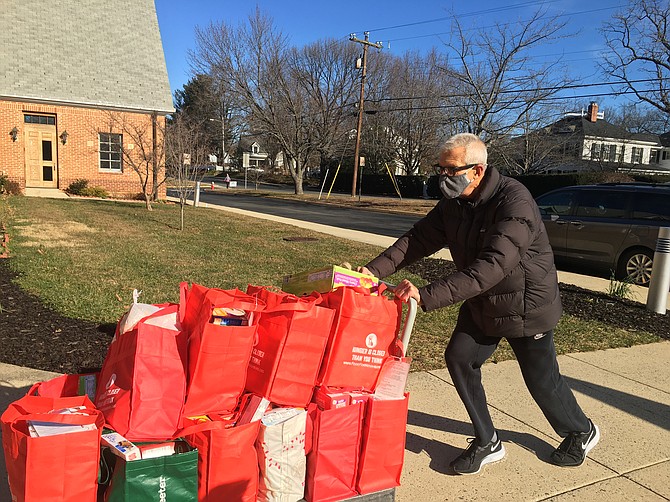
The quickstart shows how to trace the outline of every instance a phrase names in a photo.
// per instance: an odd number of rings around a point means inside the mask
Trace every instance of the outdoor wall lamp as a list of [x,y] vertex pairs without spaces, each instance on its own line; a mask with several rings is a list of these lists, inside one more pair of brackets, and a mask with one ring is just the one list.
[[64,130],[59,136],[63,145],[65,145],[67,142],[68,134],[66,130]]
[[18,133],[19,131],[17,127],[15,126],[10,130],[9,134],[13,142],[16,142],[18,137]]

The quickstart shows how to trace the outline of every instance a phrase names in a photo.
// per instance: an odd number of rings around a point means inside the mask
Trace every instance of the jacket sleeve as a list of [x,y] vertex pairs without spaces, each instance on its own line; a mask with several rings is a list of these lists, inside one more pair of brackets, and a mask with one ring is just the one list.
[[424,257],[429,256],[446,245],[446,237],[442,218],[438,203],[425,217],[416,222],[412,228],[381,254],[366,265],[372,274],[380,278],[386,277]]
[[424,310],[429,311],[475,297],[493,287],[501,281],[518,265],[537,235],[538,229],[538,221],[532,201],[522,199],[503,203],[497,212],[495,222],[487,231],[480,251],[467,267],[419,288]]

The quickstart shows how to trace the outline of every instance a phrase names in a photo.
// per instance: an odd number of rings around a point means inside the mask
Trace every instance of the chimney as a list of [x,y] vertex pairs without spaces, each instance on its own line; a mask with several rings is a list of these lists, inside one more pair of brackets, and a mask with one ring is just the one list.
[[588,108],[587,115],[589,121],[593,123],[597,121],[598,110],[598,106],[596,102],[591,102]]

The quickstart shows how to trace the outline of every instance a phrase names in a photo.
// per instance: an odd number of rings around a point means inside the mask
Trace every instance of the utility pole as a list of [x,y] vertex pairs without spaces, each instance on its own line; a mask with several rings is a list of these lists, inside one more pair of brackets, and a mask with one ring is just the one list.
[[221,114],[221,119],[215,119],[211,118],[208,120],[213,122],[220,121],[221,125],[221,133],[222,137],[221,144],[221,165],[224,171],[226,171],[225,166],[226,157],[225,144],[225,116],[223,110]]
[[368,47],[374,47],[380,49],[383,47],[382,42],[373,43],[369,42],[369,32],[364,32],[364,40],[357,39],[355,34],[350,34],[350,41],[352,41],[363,45],[363,51],[360,94],[358,110],[358,123],[357,127],[354,160],[354,166],[352,186],[352,197],[356,197],[356,188],[360,157],[360,143],[363,117],[364,109],[363,111],[367,60],[367,53]]

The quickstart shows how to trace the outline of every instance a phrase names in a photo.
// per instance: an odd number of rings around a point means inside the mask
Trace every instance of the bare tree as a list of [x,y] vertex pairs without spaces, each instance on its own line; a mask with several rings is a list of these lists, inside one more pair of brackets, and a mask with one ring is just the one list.
[[239,97],[243,112],[251,130],[260,135],[273,138],[281,147],[285,164],[294,181],[296,194],[303,194],[303,177],[309,160],[316,153],[329,151],[333,142],[332,137],[340,133],[341,116],[345,113],[343,105],[348,100],[347,91],[352,85],[343,73],[345,66],[342,62],[348,51],[337,47],[338,41],[318,42],[301,50],[289,47],[285,36],[274,27],[272,20],[257,10],[247,24],[234,28],[224,24],[212,25],[205,29],[196,29],[196,49],[192,59],[217,78],[226,79]]
[[565,122],[567,119],[560,119],[562,113],[550,104],[538,104],[518,123],[517,128],[520,134],[497,138],[495,142],[489,144],[489,162],[498,166],[507,174],[518,175],[534,174],[544,172],[567,165],[573,165],[578,162],[579,152],[579,146],[584,139],[575,132],[575,127]]
[[480,135],[485,141],[490,142],[518,133],[518,128],[537,104],[558,93],[569,80],[564,75],[560,61],[547,64],[537,64],[533,62],[530,54],[533,49],[567,36],[564,32],[565,23],[538,10],[527,20],[506,24],[497,23],[492,28],[466,31],[455,15],[452,29],[453,37],[444,44],[456,56],[441,70],[454,84],[450,106],[458,129]]
[[640,133],[661,134],[667,131],[670,126],[670,114],[663,112],[656,108],[646,105],[638,103],[628,103],[605,113],[608,121],[627,130],[632,133]]
[[291,67],[297,81],[308,99],[308,125],[314,147],[314,153],[318,154],[321,164],[336,157],[342,141],[346,141],[347,135],[352,126],[353,108],[352,104],[358,90],[358,80],[355,65],[355,60],[357,47],[348,42],[328,39],[322,41],[318,41],[292,53]]
[[164,176],[164,133],[163,120],[159,121],[155,114],[139,117],[135,114],[129,114],[122,112],[107,111],[108,132],[113,133],[120,132],[123,140],[117,145],[125,167],[129,167],[138,175],[147,210],[152,211],[151,201],[155,200],[158,189],[165,181]]
[[606,22],[602,30],[609,50],[604,54],[603,71],[616,79],[627,89],[633,92],[638,99],[666,114],[670,114],[670,39],[667,31],[670,12],[670,5],[667,0],[632,0],[626,9],[614,15],[612,21]]
[[208,151],[208,140],[207,135],[203,133],[202,128],[198,127],[189,121],[185,115],[178,115],[170,123],[166,131],[166,166],[167,176],[171,179],[173,187],[178,195],[180,207],[180,230],[184,230],[184,219],[185,207],[188,200],[193,198],[197,182],[201,181],[205,173],[204,166]]
[[392,149],[394,157],[407,175],[420,174],[422,165],[424,174],[437,157],[437,151],[444,132],[444,124],[448,120],[443,105],[446,88],[439,68],[445,68],[445,63],[440,55],[433,51],[424,57],[416,53],[407,53],[401,58],[394,58],[388,66],[387,88],[383,91],[387,97],[382,100],[379,111],[382,116],[388,143]]

